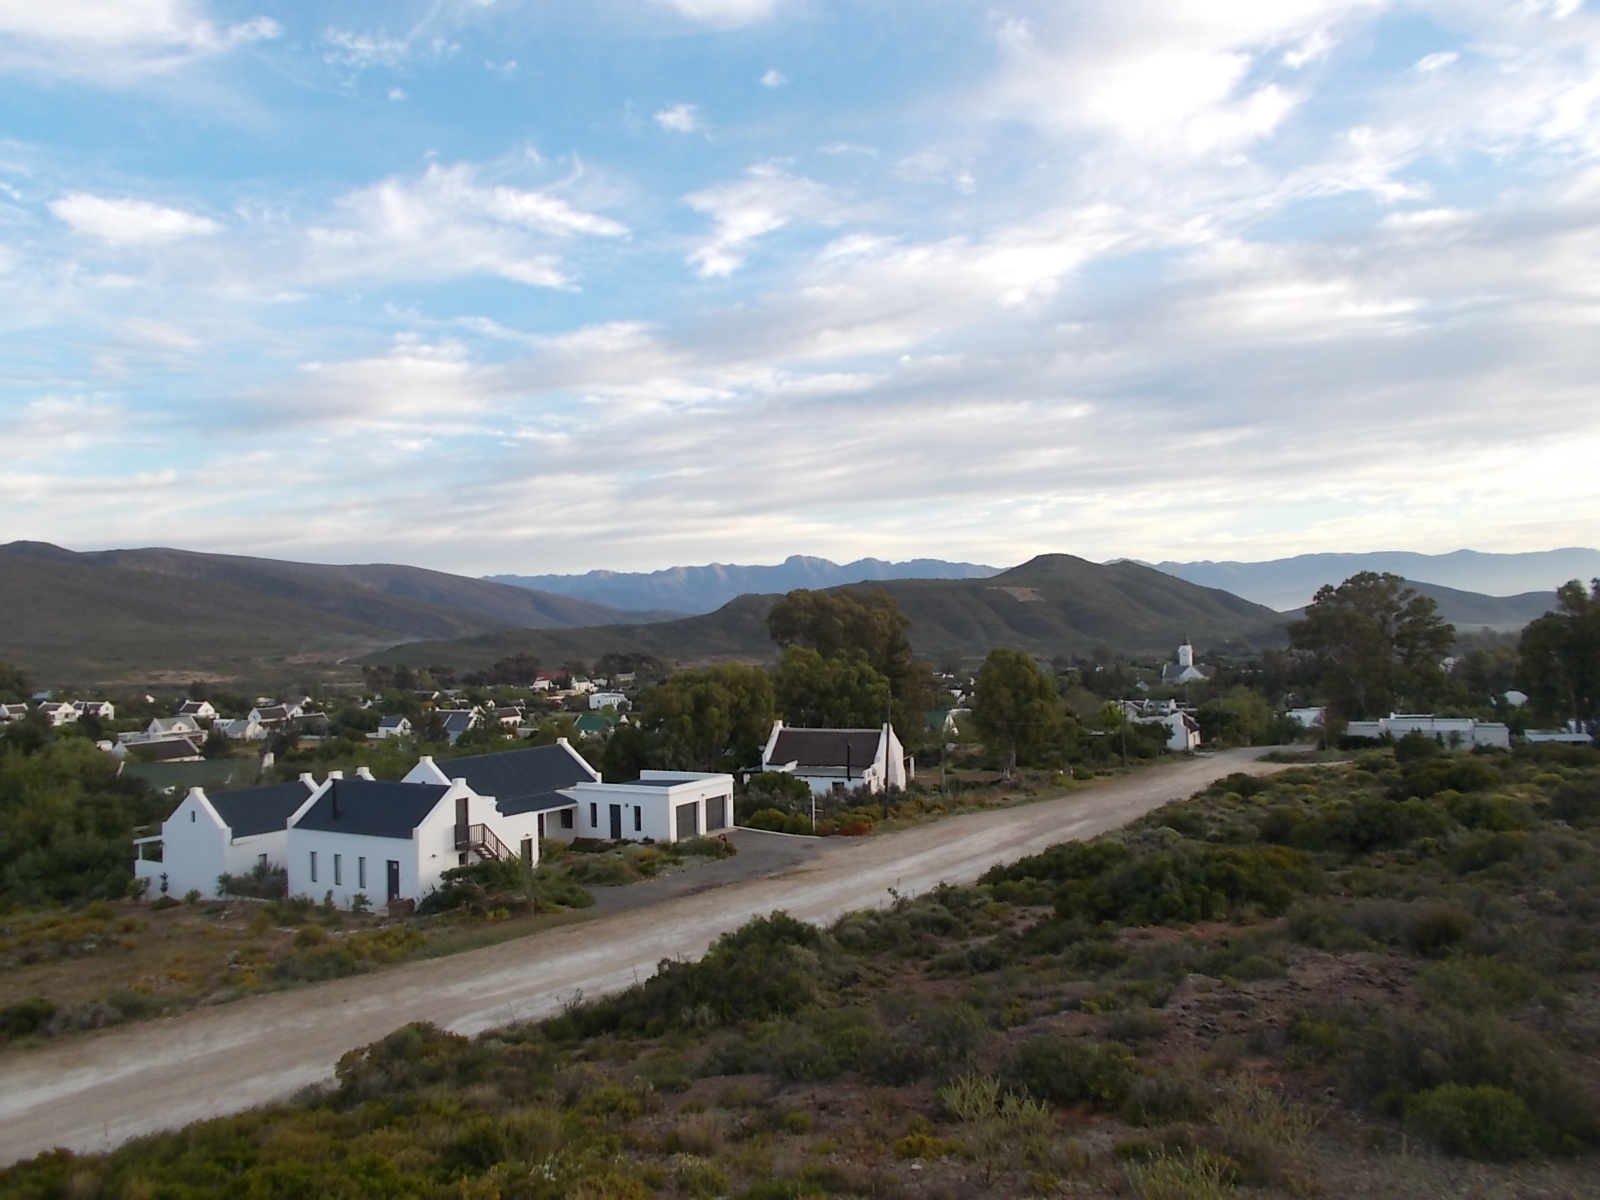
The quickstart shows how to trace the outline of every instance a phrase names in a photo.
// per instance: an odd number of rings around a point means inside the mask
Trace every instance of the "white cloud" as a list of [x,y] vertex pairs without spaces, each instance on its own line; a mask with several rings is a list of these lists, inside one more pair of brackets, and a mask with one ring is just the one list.
[[616,238],[627,236],[627,227],[608,217],[582,210],[548,192],[480,182],[473,167],[432,164],[417,181],[391,178],[343,197],[339,205],[345,220],[311,228],[314,272],[420,278],[488,273],[535,286],[562,287],[571,283],[552,251],[552,241],[581,236]]
[[698,130],[701,126],[699,113],[695,104],[681,103],[666,109],[656,112],[653,117],[663,129],[674,132],[689,133]]
[[765,87],[772,89],[780,88],[789,82],[788,77],[775,68],[766,71],[760,78],[760,83]]
[[655,4],[669,8],[689,19],[724,28],[741,26],[766,19],[776,11],[779,0],[652,0]]
[[1426,73],[1438,71],[1456,62],[1460,56],[1453,50],[1428,54],[1415,63],[1415,69],[1421,73]]
[[261,15],[223,28],[204,15],[202,4],[189,0],[0,0],[0,66],[34,71],[91,74],[103,81],[116,81],[178,66],[198,58],[221,54],[240,45],[279,37],[282,29],[276,21]]
[[139,200],[110,198],[78,192],[65,194],[50,203],[50,211],[76,231],[115,245],[151,245],[218,233],[223,228],[218,222],[200,215]]
[[699,191],[684,198],[690,207],[712,217],[716,226],[711,237],[691,254],[690,261],[702,277],[728,276],[744,264],[747,244],[762,236],[782,228],[796,219],[812,222],[832,222],[839,203],[830,189],[815,181],[790,175],[780,167],[771,163],[752,166],[744,179]]
[[374,66],[395,66],[409,55],[410,47],[408,40],[392,38],[379,34],[361,34],[329,27],[322,38],[331,48],[326,55],[328,62],[363,69]]

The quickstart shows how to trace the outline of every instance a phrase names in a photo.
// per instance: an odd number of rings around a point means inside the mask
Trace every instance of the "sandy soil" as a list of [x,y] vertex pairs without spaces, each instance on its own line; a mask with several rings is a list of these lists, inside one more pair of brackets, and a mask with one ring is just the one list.
[[78,1151],[106,1150],[132,1137],[284,1098],[299,1088],[329,1079],[339,1056],[412,1021],[428,1021],[464,1034],[550,1015],[575,998],[607,993],[648,977],[662,958],[695,958],[718,936],[778,908],[800,918],[824,924],[848,911],[888,903],[891,891],[915,895],[941,882],[968,883],[988,868],[1065,840],[1095,836],[1236,770],[1262,774],[1279,768],[1254,761],[1257,751],[1231,751],[1157,767],[1056,800],[1003,810],[955,816],[894,835],[824,843],[803,862],[769,878],[736,879],[525,939],[310,988],[263,996],[44,1047],[0,1061],[0,1165],[59,1145]]

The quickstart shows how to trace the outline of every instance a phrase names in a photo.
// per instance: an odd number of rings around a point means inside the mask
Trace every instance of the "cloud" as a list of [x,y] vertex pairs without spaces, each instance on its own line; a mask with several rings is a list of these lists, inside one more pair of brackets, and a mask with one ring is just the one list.
[[205,16],[201,5],[191,0],[53,0],[47,4],[31,0],[0,0],[0,67],[38,72],[93,76],[102,82],[117,82],[180,66],[195,60],[224,53],[239,46],[280,36],[282,29],[273,19],[261,15],[222,28]]
[[323,34],[323,39],[331,48],[324,57],[331,63],[363,69],[374,66],[393,67],[409,55],[410,47],[408,40],[392,38],[379,34],[362,34],[330,28]]
[[783,73],[774,68],[765,72],[759,80],[762,85],[770,89],[775,89],[786,85],[790,81]]
[[200,215],[139,200],[106,198],[82,192],[65,194],[49,204],[51,212],[75,231],[115,245],[151,245],[216,234],[223,228],[218,222]]
[[623,238],[629,233],[625,225],[608,217],[580,209],[550,192],[480,182],[472,166],[431,164],[416,181],[393,177],[344,196],[338,204],[343,220],[310,228],[314,273],[373,275],[412,279],[489,273],[532,286],[563,287],[572,283],[552,252],[553,244],[576,237]]
[[652,0],[655,4],[669,8],[686,18],[722,28],[736,27],[761,21],[773,15],[778,6],[778,0]]
[[694,250],[689,259],[702,277],[728,276],[745,264],[748,244],[797,220],[831,223],[840,205],[831,189],[815,181],[790,175],[779,166],[768,163],[752,167],[743,179],[699,191],[684,198],[691,208],[713,218],[715,227],[711,237]]
[[663,129],[674,132],[689,133],[698,130],[701,126],[699,113],[695,104],[681,103],[669,108],[656,112],[653,117]]
[[1433,53],[1423,57],[1415,65],[1415,70],[1421,73],[1427,73],[1440,70],[1450,65],[1458,60],[1459,56],[1455,51],[1446,51]]

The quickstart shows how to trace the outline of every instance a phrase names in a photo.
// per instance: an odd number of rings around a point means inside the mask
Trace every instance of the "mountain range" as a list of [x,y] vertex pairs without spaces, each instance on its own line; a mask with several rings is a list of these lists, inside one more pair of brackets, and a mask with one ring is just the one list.
[[157,548],[78,553],[40,542],[15,542],[0,547],[0,657],[54,684],[160,681],[165,675],[265,678],[315,662],[332,662],[403,641],[462,637],[510,627],[544,629],[626,621],[640,623],[678,614],[628,612],[582,600],[406,566],[384,564],[345,566],[300,563]]
[[905,579],[979,579],[997,575],[1001,568],[933,559],[915,559],[899,563],[867,557],[842,565],[823,558],[794,555],[777,565],[710,564],[703,566],[675,567],[644,574],[598,570],[576,575],[490,575],[494,582],[547,591],[624,609],[669,610],[691,615],[710,613],[744,594],[781,594],[800,587],[816,590],[853,583]]
[[[1528,593],[1544,594],[1573,579],[1588,581],[1600,575],[1600,549],[1565,548],[1550,551],[1523,553],[1491,553],[1463,550],[1439,556],[1399,551],[1309,554],[1261,562],[1164,562],[1153,564],[1157,569],[1206,587],[1220,588],[1283,612],[1308,605],[1318,587],[1341,582],[1359,571],[1389,572],[1413,581],[1493,597],[1515,598]],[[1542,607],[1527,619],[1543,614]]]

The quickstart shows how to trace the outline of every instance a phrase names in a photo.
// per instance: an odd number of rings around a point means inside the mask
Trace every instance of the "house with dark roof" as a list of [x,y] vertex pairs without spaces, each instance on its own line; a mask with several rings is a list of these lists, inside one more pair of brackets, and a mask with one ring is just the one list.
[[177,708],[174,715],[189,717],[196,721],[203,720],[215,720],[219,714],[209,700],[184,700]]
[[462,735],[477,727],[481,721],[481,715],[475,710],[436,710],[448,743],[453,746]]
[[136,839],[135,876],[150,881],[151,894],[182,895],[193,889],[207,896],[217,894],[220,874],[247,875],[259,865],[282,866],[286,863],[289,823],[318,790],[310,775],[305,773],[295,782],[208,795],[202,787],[193,787],[163,823],[161,834]]
[[419,900],[439,886],[445,871],[477,861],[518,857],[530,867],[537,863],[546,809],[526,797],[523,803],[482,795],[459,773],[441,783],[424,778],[398,782],[331,776],[290,826],[288,836],[289,894],[321,898],[331,894],[334,905],[349,909],[359,894],[374,905],[400,899]]
[[425,755],[405,778],[405,782],[443,784],[463,779],[476,795],[490,800],[504,817],[532,816],[536,840],[549,837],[567,840],[580,835],[575,818],[576,801],[565,791],[580,783],[599,784],[601,776],[563,737],[553,744],[437,761]]
[[904,788],[915,767],[906,757],[901,742],[889,723],[875,729],[810,729],[786,727],[781,720],[775,722],[762,754],[762,770],[789,773],[805,781],[815,795],[851,791],[864,786],[873,793]]
[[1176,662],[1162,667],[1162,683],[1171,686],[1194,682],[1203,682],[1209,680],[1215,673],[1215,667],[1195,663],[1193,645],[1187,639],[1178,647]]

